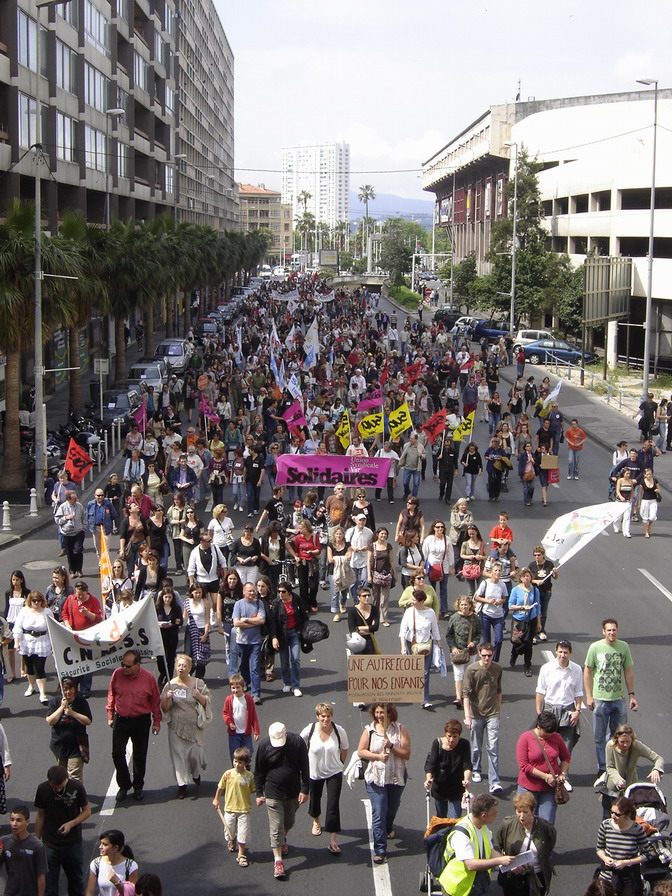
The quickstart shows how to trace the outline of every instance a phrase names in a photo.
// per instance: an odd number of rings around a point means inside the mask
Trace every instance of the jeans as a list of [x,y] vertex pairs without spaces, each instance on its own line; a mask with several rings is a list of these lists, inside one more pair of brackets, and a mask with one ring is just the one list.
[[[417,497],[419,489],[421,475],[421,471],[413,471],[404,469],[403,474],[403,492],[404,496],[408,496],[409,492],[413,494],[414,497]],[[412,478],[412,486],[410,485]]]
[[260,495],[261,487],[248,480],[246,484],[247,498],[247,506],[248,514],[259,512]]
[[85,537],[85,531],[80,532],[72,535],[64,535],[65,549],[67,554],[69,566],[71,573],[81,573],[82,569]]
[[556,816],[557,807],[554,790],[535,791],[531,791],[519,785],[517,788],[517,793],[521,793],[528,792],[533,794],[537,802],[537,809],[536,813],[538,817],[547,821],[554,825]]
[[498,748],[499,728],[500,720],[498,715],[486,719],[476,718],[472,719],[472,725],[470,733],[470,740],[472,755],[472,762],[473,770],[482,773],[482,766],[481,762],[483,737],[485,733],[486,742],[485,747],[488,758],[488,778],[490,788],[500,786],[499,772],[498,765],[499,761]]
[[478,474],[466,473],[464,474],[465,482],[465,494],[467,498],[473,498],[475,493],[475,483],[477,475]]
[[568,476],[579,477],[579,472],[580,456],[581,452],[570,448],[568,448]]
[[349,593],[348,587],[340,591],[335,588],[333,575],[329,575],[328,579],[331,595],[331,602],[330,609],[332,613],[340,613],[340,606],[346,607]]
[[611,737],[619,725],[624,724],[627,720],[626,700],[623,698],[618,700],[602,700],[596,699],[593,719],[596,756],[599,773],[605,772],[606,767],[605,751],[608,731]]
[[461,818],[464,813],[461,806],[461,799],[456,800],[440,799],[435,798],[434,802],[437,817],[442,818]]
[[279,651],[283,684],[297,690],[300,686],[300,665],[301,651],[300,636],[296,629],[291,629],[286,632],[285,639],[285,644],[280,646]]
[[231,762],[233,763],[233,755],[236,749],[245,747],[249,750],[250,758],[253,756],[253,740],[252,735],[241,733],[234,733],[229,735],[229,749]]
[[492,436],[496,433],[497,427],[501,419],[501,414],[489,411],[488,417],[489,431],[489,435]]
[[250,644],[244,644],[238,643],[238,651],[240,659],[239,670],[246,683],[250,688],[251,696],[260,696],[260,690],[261,684],[260,675],[261,641]]
[[521,479],[523,487],[523,497],[525,504],[531,503],[533,498],[535,489],[536,479],[532,479],[531,481],[527,481],[523,479]]
[[545,631],[548,612],[548,608],[552,594],[552,589],[539,589],[541,629],[543,633]]
[[[424,657],[424,693],[423,702],[428,704],[430,699],[429,682],[431,669],[432,651],[430,648],[430,652]],[[407,640],[406,643],[408,654],[411,655],[411,642]]]
[[86,889],[82,842],[66,846],[52,846],[44,843],[48,869],[46,875],[46,883],[45,896],[58,896],[60,871],[62,869],[68,882],[68,896],[84,896]]
[[659,422],[660,432],[655,444],[655,447],[662,451],[666,451],[667,440],[668,426],[668,422]]
[[494,649],[493,658],[494,662],[499,662],[499,658],[503,639],[504,617],[494,618],[488,616],[484,613],[481,614],[482,630],[482,641],[491,643]]
[[355,578],[354,584],[350,587],[350,592],[354,603],[357,603],[357,591],[360,586],[365,585],[367,581],[368,571],[366,566],[359,568],[353,568],[353,571]]
[[375,855],[385,856],[387,851],[387,835],[393,830],[395,818],[401,801],[404,785],[389,784],[382,786],[367,782],[366,787],[371,803],[372,811],[372,829]]
[[226,643],[228,647],[228,661],[227,666],[228,676],[238,673],[239,669],[240,661],[236,631],[231,622],[223,624],[226,638]]

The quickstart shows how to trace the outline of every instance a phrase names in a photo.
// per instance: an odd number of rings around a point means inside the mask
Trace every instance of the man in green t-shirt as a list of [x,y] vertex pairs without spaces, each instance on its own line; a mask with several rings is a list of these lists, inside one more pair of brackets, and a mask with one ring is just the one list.
[[606,770],[605,750],[608,730],[612,737],[618,726],[627,721],[627,706],[623,685],[623,677],[627,687],[630,709],[635,711],[639,708],[635,697],[633,663],[631,652],[627,643],[618,639],[618,622],[610,617],[602,622],[603,639],[595,642],[589,647],[584,666],[584,686],[586,707],[594,712],[594,726],[595,746],[599,775]]

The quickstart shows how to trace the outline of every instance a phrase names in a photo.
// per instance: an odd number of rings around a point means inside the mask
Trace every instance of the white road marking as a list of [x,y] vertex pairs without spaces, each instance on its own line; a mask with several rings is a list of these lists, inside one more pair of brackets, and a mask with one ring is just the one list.
[[672,593],[666,588],[650,573],[645,569],[639,568],[639,572],[651,582],[668,600],[672,602]]
[[372,867],[375,892],[376,896],[392,896],[392,891],[389,870],[389,865],[386,863],[379,865],[373,864],[374,849],[372,825],[372,811],[370,799],[363,799],[362,802],[364,806],[367,820],[367,825],[369,833],[369,843],[372,860]]
[[[118,790],[118,786],[116,782],[116,771],[112,775],[111,780],[106,793],[103,804],[99,813],[100,816],[110,816],[114,813],[116,806],[116,802],[115,797]],[[129,740],[126,750],[126,759],[128,766],[132,774],[132,746]]]

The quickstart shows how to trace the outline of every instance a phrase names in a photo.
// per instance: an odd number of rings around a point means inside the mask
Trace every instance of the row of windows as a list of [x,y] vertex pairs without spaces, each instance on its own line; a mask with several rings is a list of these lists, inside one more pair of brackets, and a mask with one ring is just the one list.
[[88,43],[106,56],[110,56],[110,31],[108,21],[101,11],[97,9],[90,0],[86,0],[84,14],[84,29],[85,37]]

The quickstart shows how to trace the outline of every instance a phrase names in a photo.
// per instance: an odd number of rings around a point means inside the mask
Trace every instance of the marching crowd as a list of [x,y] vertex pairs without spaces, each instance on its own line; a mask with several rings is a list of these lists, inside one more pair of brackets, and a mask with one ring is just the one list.
[[[125,462],[85,507],[64,470],[51,495],[61,557],[44,592],[29,589],[21,569],[11,573],[1,634],[8,652],[6,682],[27,678],[26,695],[45,704],[55,764],[35,793],[35,836],[28,833],[29,810],[24,804],[11,807],[11,834],[1,839],[9,893],[57,895],[61,869],[72,894],[161,894],[160,880],[139,868],[120,830],[100,834],[100,858],[85,868],[80,827],[92,812],[83,782],[88,753],[90,674],[63,680],[57,696],[49,698],[46,664],[51,651],[47,615],[74,631],[84,630],[144,598],[152,599],[164,647],[156,678],[129,649],[110,678],[106,706],[119,801],[143,799],[149,736],[165,723],[179,800],[202,781],[205,730],[214,718],[207,671],[219,633],[230,682],[222,711],[232,766],[219,781],[213,801],[239,867],[248,867],[251,805],[266,804],[275,878],[286,878],[287,837],[300,804],[307,801],[314,836],[327,832],[329,853],[340,856],[342,779],[362,776],[371,802],[375,864],[385,863],[407,775],[412,740],[393,703],[375,703],[348,765],[351,744],[328,699],[317,703],[314,721],[298,734],[275,721],[263,736],[257,711],[279,663],[283,694],[301,699],[301,658],[320,637],[313,624],[326,591],[330,623],[342,624],[349,653],[380,654],[377,632],[399,621],[399,653],[424,656],[424,709],[433,709],[432,675],[451,667],[455,684],[454,711],[430,746],[424,766],[425,786],[439,816],[462,819],[447,837],[440,885],[453,896],[486,892],[492,868],[505,894],[545,894],[550,887],[557,806],[569,799],[571,754],[579,738],[581,707],[593,710],[598,780],[603,816],[596,839],[601,893],[641,894],[646,842],[625,789],[637,779],[637,759],[651,762],[650,781],[658,784],[664,761],[627,726],[627,709],[636,710],[633,657],[613,617],[602,621],[602,638],[590,646],[583,668],[572,660],[572,643],[562,638],[554,644],[555,658],[538,669],[535,726],[517,741],[518,789],[511,814],[491,836],[502,790],[499,772],[499,725],[507,680],[500,659],[506,633],[510,641],[509,670],[522,658],[523,675],[533,677],[533,645],[546,642],[549,607],[558,572],[540,544],[525,563],[519,560],[507,511],[476,512],[485,478],[488,501],[495,503],[519,481],[521,501],[530,508],[538,482],[543,506],[560,474],[560,444],[567,443],[567,480],[578,480],[586,435],[577,419],[566,420],[548,377],[538,384],[518,356],[510,389],[499,377],[514,360],[511,346],[455,340],[444,326],[387,313],[363,291],[332,293],[314,278],[294,292],[263,292],[249,301],[243,320],[193,353],[187,375],[145,402],[127,437]],[[631,519],[642,519],[645,538],[651,536],[661,490],[653,471],[664,419],[648,408],[639,449],[618,443],[609,475],[613,500],[630,505],[617,528],[631,538]],[[278,459],[286,455],[374,457],[390,462],[389,473],[373,494],[352,480],[288,486],[279,480]],[[119,545],[99,601],[82,573],[101,547],[100,532]],[[436,483],[446,519],[426,520],[421,501],[422,482]],[[389,505],[402,502],[395,528],[375,524],[382,496]],[[11,766],[8,738],[0,725],[5,780],[0,777],[0,811]],[[488,422],[488,443],[482,453],[474,439],[476,422]],[[401,616],[392,612],[392,590],[399,584]],[[452,497],[458,473],[464,478],[464,496]],[[472,787],[487,780],[487,792],[472,798]],[[128,741],[134,746],[132,766],[125,760]],[[648,436],[657,424],[658,446]]]

